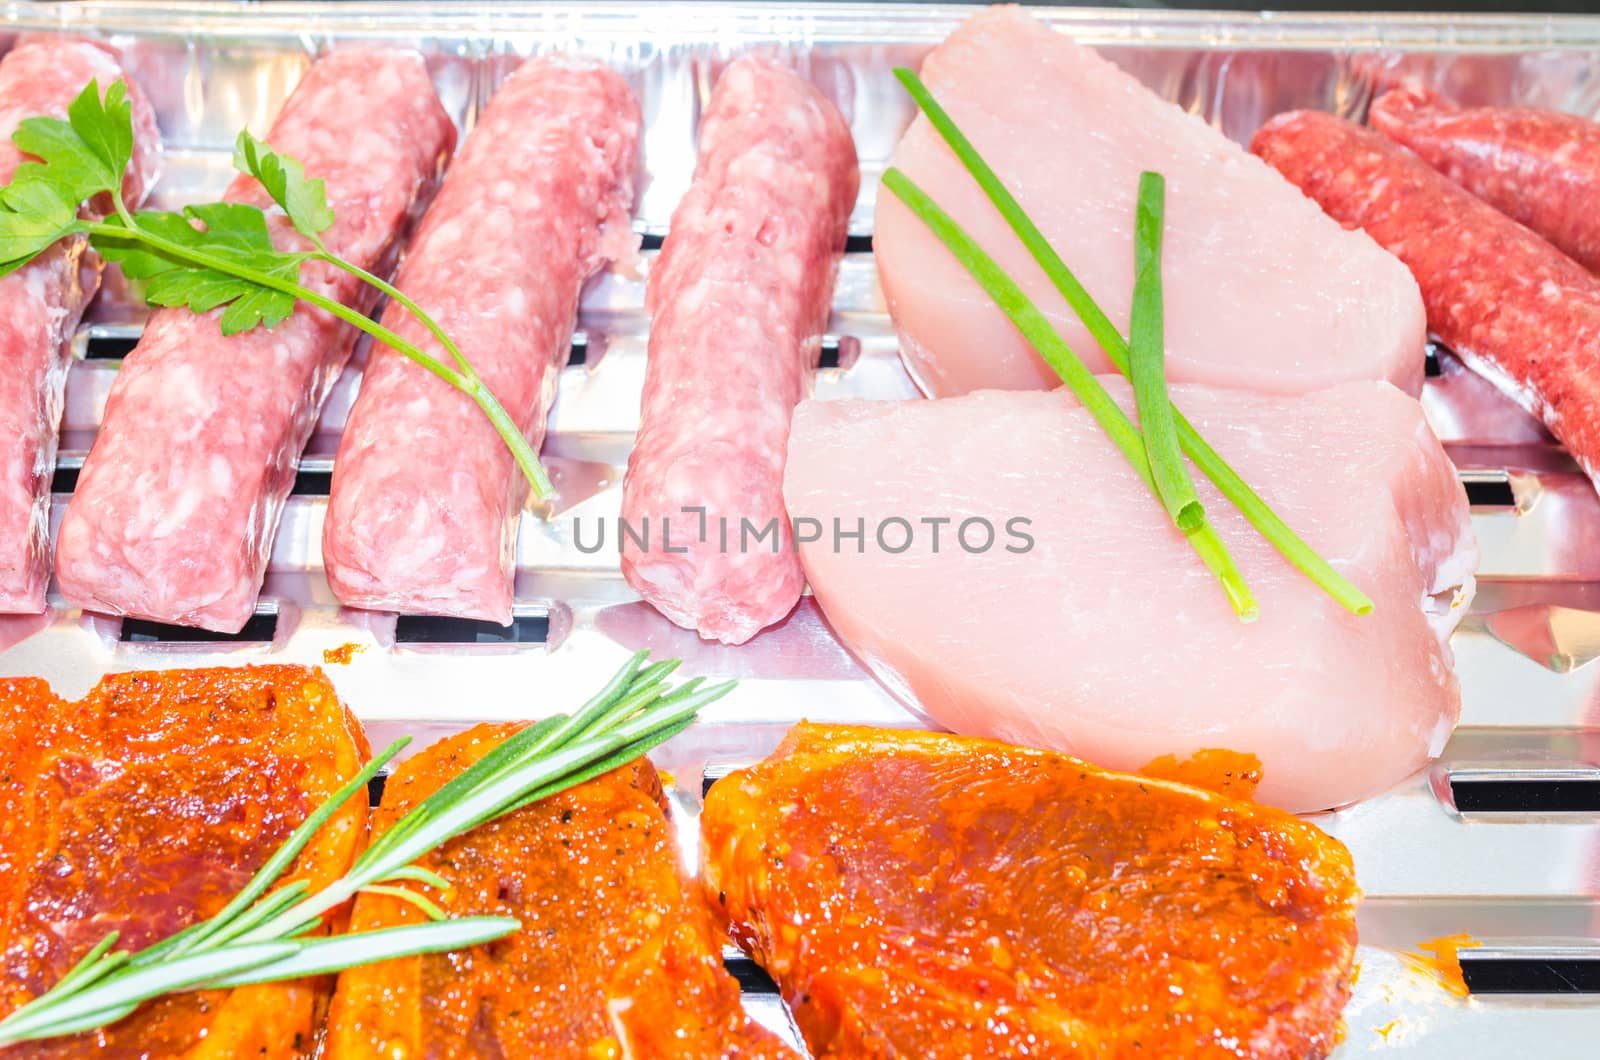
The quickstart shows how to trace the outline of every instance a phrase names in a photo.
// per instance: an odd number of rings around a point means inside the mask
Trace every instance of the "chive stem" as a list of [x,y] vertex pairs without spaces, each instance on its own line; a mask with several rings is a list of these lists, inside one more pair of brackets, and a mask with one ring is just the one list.
[[1190,534],[1205,522],[1205,515],[1179,446],[1165,372],[1162,255],[1165,202],[1165,180],[1161,174],[1147,171],[1140,175],[1135,221],[1135,278],[1130,318],[1130,337],[1132,380],[1139,422],[1157,493],[1177,527]]
[[[1154,481],[1140,431],[1015,281],[928,195],[900,170],[892,167],[883,174],[882,185],[902,200],[930,229],[973,276],[1102,427],[1153,494]],[[1220,538],[1208,524],[1202,524],[1194,533],[1185,536],[1207,567],[1215,573],[1240,621],[1252,621],[1258,613],[1255,601]]]
[[[1122,376],[1131,377],[1131,352],[1121,333],[1090,296],[1002,182],[913,71],[898,67],[894,73],[1031,254]],[[1372,601],[1297,535],[1201,436],[1180,410],[1174,408],[1174,420],[1181,448],[1216,487],[1286,559],[1349,611],[1362,616],[1373,611]]]

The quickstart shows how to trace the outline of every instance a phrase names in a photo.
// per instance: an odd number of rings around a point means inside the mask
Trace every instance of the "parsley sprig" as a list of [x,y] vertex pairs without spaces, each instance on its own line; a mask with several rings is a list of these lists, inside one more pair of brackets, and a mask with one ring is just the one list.
[[[119,263],[127,277],[147,281],[145,296],[151,306],[187,307],[197,314],[223,308],[219,323],[224,336],[277,325],[290,316],[297,301],[316,306],[372,336],[472,398],[496,429],[539,501],[549,497],[553,486],[525,436],[441,326],[411,298],[381,278],[329,250],[322,237],[336,219],[327,202],[324,180],[307,178],[302,165],[241,130],[235,146],[234,167],[257,179],[311,249],[291,251],[274,247],[264,211],[254,205],[222,202],[187,206],[180,212],[128,209],[120,188],[133,152],[132,116],[123,81],[114,82],[102,95],[92,80],[69,107],[67,120],[44,116],[25,119],[11,138],[22,151],[38,160],[20,165],[10,184],[0,189],[0,277],[21,268],[62,239],[82,234],[105,259]],[[432,336],[449,357],[443,361],[378,322],[300,283],[301,269],[307,261],[319,261],[349,273],[404,307]],[[103,218],[80,214],[81,203],[106,195],[112,207]]]
[[[514,918],[489,916],[449,918],[420,887],[445,893],[448,882],[415,861],[448,841],[490,821],[629,762],[685,729],[701,708],[731,691],[732,681],[706,686],[699,677],[674,687],[667,682],[679,661],[645,664],[645,651],[633,656],[602,690],[571,715],[558,715],[522,729],[418,804],[366,849],[340,878],[313,894],[304,879],[270,890],[324,824],[352,798],[365,796],[368,783],[409,741],[397,740],[306,819],[223,911],[137,953],[114,950],[118,935],[110,933],[50,989],[0,1021],[0,1046],[82,1032],[121,1020],[146,1001],[170,993],[303,978],[399,957],[461,949],[509,935],[521,927]],[[427,916],[429,922],[328,937],[315,935],[328,914],[359,893],[378,893],[411,902]]]

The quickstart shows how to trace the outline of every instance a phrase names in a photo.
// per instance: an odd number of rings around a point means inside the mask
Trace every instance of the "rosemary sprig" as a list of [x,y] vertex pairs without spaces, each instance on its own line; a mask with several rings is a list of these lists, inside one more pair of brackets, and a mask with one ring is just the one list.
[[1160,173],[1143,172],[1139,181],[1135,230],[1135,280],[1130,317],[1130,336],[1132,379],[1140,426],[1158,495],[1177,526],[1187,534],[1205,522],[1205,515],[1179,446],[1165,374],[1164,307],[1161,264],[1164,228],[1165,180]]
[[[0,1021],[0,1046],[82,1032],[120,1020],[145,1002],[167,993],[230,987],[317,975],[393,958],[465,948],[513,933],[521,924],[506,917],[448,918],[434,901],[404,882],[442,890],[447,882],[414,861],[448,841],[498,817],[629,762],[687,727],[700,708],[731,691],[732,681],[706,686],[698,678],[672,688],[667,681],[678,661],[645,664],[646,652],[633,656],[605,687],[572,715],[558,715],[521,730],[419,804],[360,855],[345,874],[314,894],[304,880],[270,890],[319,830],[349,799],[363,795],[369,780],[409,742],[403,738],[388,747],[300,825],[243,890],[219,914],[135,953],[114,950],[117,934],[108,935],[52,988]],[[394,896],[421,908],[430,922],[332,937],[310,937],[324,925],[325,915],[364,890]]]
[[[928,195],[897,168],[892,167],[883,174],[882,185],[901,199],[933,232],[972,275],[1093,416],[1152,492],[1156,489],[1141,432],[1015,281]],[[1204,522],[1186,538],[1209,570],[1216,576],[1237,616],[1245,623],[1258,617],[1258,606],[1215,529]]]
[[[1131,377],[1130,349],[1125,339],[1076,278],[1018,202],[912,70],[896,68],[897,77],[1101,347],[1106,356],[1124,377]],[[1180,444],[1186,454],[1271,545],[1344,608],[1360,616],[1372,612],[1372,600],[1334,568],[1277,515],[1199,433],[1176,406],[1172,411]]]
[[[335,221],[322,180],[307,179],[300,162],[275,152],[243,130],[236,141],[234,164],[238,171],[255,177],[313,249],[299,253],[274,248],[263,212],[253,205],[234,203],[199,204],[174,212],[128,210],[120,188],[132,153],[132,120],[124,83],[117,80],[102,96],[92,80],[68,108],[68,120],[37,116],[22,121],[12,138],[20,149],[40,160],[19,166],[10,184],[0,189],[0,277],[24,266],[62,238],[86,234],[91,246],[133,278],[147,280],[146,301],[155,306],[184,306],[199,314],[226,306],[219,321],[224,336],[275,325],[290,315],[297,300],[315,306],[377,339],[470,397],[494,427],[540,501],[554,490],[535,452],[515,422],[440,325],[412,299],[387,282],[327,249],[321,236]],[[349,273],[403,306],[439,343],[451,358],[448,364],[378,322],[300,283],[300,270],[305,261],[321,261]],[[102,219],[79,217],[79,204],[102,193],[109,196],[114,212]]]

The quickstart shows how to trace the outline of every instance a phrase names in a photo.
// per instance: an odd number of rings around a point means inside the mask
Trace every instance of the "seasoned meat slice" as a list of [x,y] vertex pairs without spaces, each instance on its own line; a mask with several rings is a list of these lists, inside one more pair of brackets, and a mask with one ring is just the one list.
[[[448,895],[426,892],[452,915],[509,915],[522,921],[520,932],[487,946],[351,969],[341,975],[330,1016],[327,1054],[334,1060],[362,1057],[559,1058],[786,1057],[791,1052],[743,1012],[736,983],[722,968],[719,939],[708,911],[682,873],[659,776],[643,758],[581,785],[530,805],[444,845],[421,862],[451,883]],[[517,730],[516,725],[483,725],[436,744],[403,764],[386,783],[383,804],[373,813],[375,835]],[[418,909],[394,897],[366,893],[356,900],[351,927],[364,930],[421,920]]]
[[1338,841],[1282,812],[1172,783],[1099,770],[1064,755],[942,734],[800,724],[768,760],[714,785],[702,818],[705,889],[729,919],[734,936],[776,978],[807,1042],[816,1056],[1019,1057],[1320,1057],[1334,1046],[1338,1016],[1350,992],[1357,894],[1349,854]]
[[[0,1013],[6,1013],[53,984],[108,932],[120,931],[119,947],[142,948],[222,909],[307,815],[359,770],[367,749],[360,729],[322,673],[295,665],[117,674],[106,678],[80,702],[64,702],[39,679],[0,679]],[[316,980],[169,996],[98,1032],[13,1047],[3,1055],[37,1057],[287,1058],[307,1053],[331,983]],[[365,840],[367,807],[356,798],[322,828],[282,882],[305,878],[316,889],[344,872]]]

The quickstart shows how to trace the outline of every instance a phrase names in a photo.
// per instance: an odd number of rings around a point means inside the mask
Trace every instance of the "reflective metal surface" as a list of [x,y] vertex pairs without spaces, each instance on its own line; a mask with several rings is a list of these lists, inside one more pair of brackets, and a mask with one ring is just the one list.
[[[1387,795],[1318,820],[1352,847],[1363,889],[1361,972],[1340,1057],[1381,1051],[1428,1057],[1592,1057],[1600,1037],[1600,997],[1455,997],[1399,955],[1431,937],[1467,932],[1492,956],[1600,955],[1600,812],[1479,812],[1458,807],[1458,782],[1600,781],[1600,499],[1538,425],[1444,356],[1423,397],[1430,417],[1483,504],[1474,514],[1484,553],[1479,598],[1455,640],[1465,699],[1462,725],[1440,762]],[[126,641],[123,623],[59,607],[46,617],[0,619],[0,673],[41,675],[74,697],[106,670],[275,660],[325,665],[324,651],[357,644],[348,664],[327,668],[378,744],[404,732],[428,739],[484,718],[525,718],[568,707],[638,647],[685,658],[688,672],[741,678],[740,689],[658,755],[683,786],[674,792],[686,850],[693,851],[699,777],[761,757],[796,718],[910,725],[916,722],[850,659],[808,598],[788,621],[738,649],[706,644],[654,615],[620,580],[614,550],[585,555],[572,542],[572,519],[613,516],[637,410],[648,324],[639,278],[606,277],[584,300],[585,361],[564,371],[545,450],[561,495],[552,520],[524,517],[518,551],[518,613],[548,630],[543,642],[422,641],[396,616],[339,609],[321,573],[320,534],[325,502],[311,473],[283,517],[263,598],[269,639],[255,642]],[[516,55],[565,47],[607,58],[630,78],[648,118],[638,229],[659,235],[692,171],[694,121],[721,64],[745,48],[777,49],[804,67],[850,118],[867,177],[851,230],[869,235],[876,179],[912,110],[888,75],[893,64],[913,63],[965,13],[956,7],[732,4],[275,4],[264,6],[92,3],[0,6],[15,30],[60,27],[117,41],[158,108],[169,151],[157,199],[167,206],[217,194],[228,178],[231,137],[245,122],[261,133],[315,51],[349,41],[395,41],[423,47],[446,105],[465,128]],[[1411,73],[1466,99],[1600,112],[1600,20],[1549,17],[1269,16],[1051,10],[1044,17],[1105,52],[1152,87],[1241,140],[1277,110],[1311,105],[1359,117],[1380,83]],[[866,250],[851,254],[841,271],[832,326],[840,365],[818,373],[818,396],[912,397]],[[118,362],[98,356],[73,365],[58,482],[64,492],[92,439]],[[136,337],[141,310],[108,297],[80,337],[79,355],[104,353],[112,339]],[[326,471],[360,373],[353,369],[333,395],[301,470]],[[763,1020],[787,1026],[775,997],[746,998]]]

